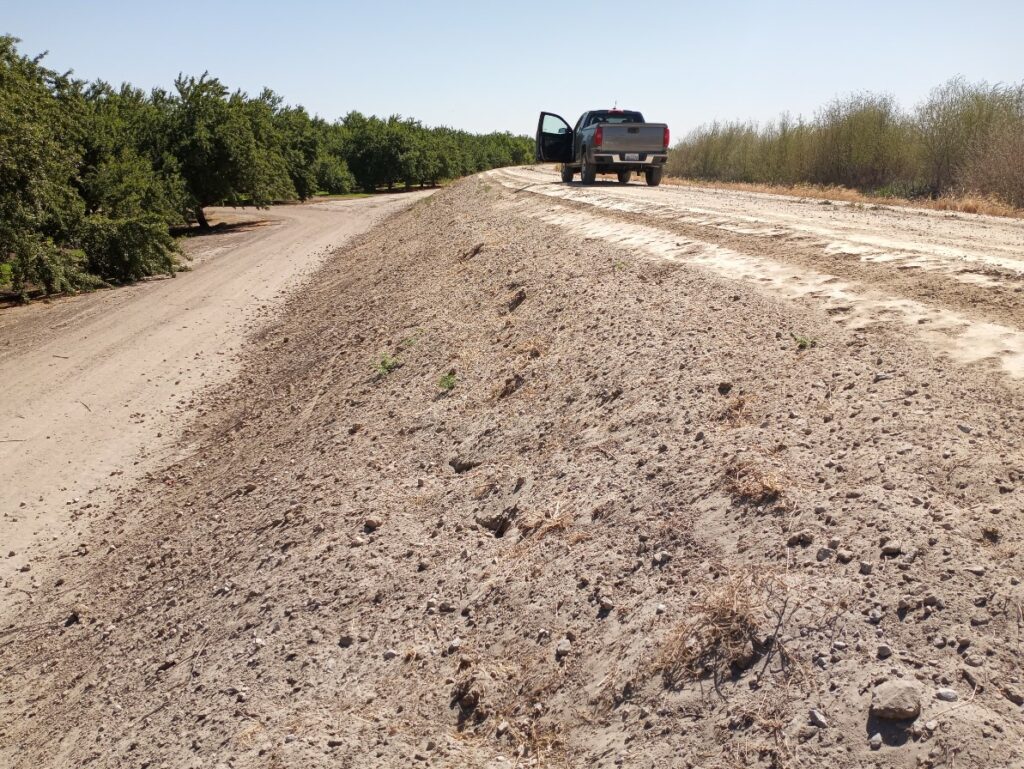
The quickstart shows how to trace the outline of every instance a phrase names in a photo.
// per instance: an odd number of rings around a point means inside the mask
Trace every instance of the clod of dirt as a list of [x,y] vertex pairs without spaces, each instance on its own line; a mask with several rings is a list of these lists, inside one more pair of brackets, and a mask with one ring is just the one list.
[[455,457],[449,461],[449,465],[452,467],[456,474],[463,474],[481,465],[481,461]]
[[474,257],[481,252],[485,244],[483,242],[479,242],[473,246],[466,252],[462,256],[460,259],[462,261],[466,261]]
[[523,376],[518,373],[515,373],[506,379],[503,385],[496,394],[496,399],[501,400],[510,396],[516,392],[522,385],[524,381]]
[[894,680],[880,684],[873,690],[870,708],[870,715],[877,718],[888,720],[908,720],[916,718],[920,713],[921,705],[920,701],[921,695],[919,687],[910,681]]
[[824,713],[820,710],[816,708],[812,708],[809,712],[809,721],[812,726],[823,729],[828,727],[828,721]]
[[806,530],[802,530],[792,534],[787,540],[787,544],[789,547],[793,547],[797,546],[806,547],[813,543],[814,539],[814,536],[812,532]]
[[903,553],[903,547],[901,542],[897,541],[888,541],[881,546],[881,556],[889,558],[894,558]]
[[482,722],[489,715],[484,705],[486,689],[485,681],[475,672],[471,671],[455,682],[452,688],[450,706],[459,708],[458,721],[461,726],[471,720],[477,723]]
[[1019,706],[1024,705],[1024,691],[1017,687],[1011,685],[1007,685],[1000,688],[1000,692],[1013,704]]
[[479,514],[475,516],[475,520],[479,525],[493,533],[495,537],[500,538],[506,534],[519,514],[519,509],[517,505],[513,505],[495,514]]
[[524,288],[518,288],[507,301],[507,309],[510,313],[515,311],[525,300],[527,296],[526,292]]
[[555,650],[555,658],[561,660],[570,654],[572,650],[572,642],[567,638],[563,638],[557,643]]

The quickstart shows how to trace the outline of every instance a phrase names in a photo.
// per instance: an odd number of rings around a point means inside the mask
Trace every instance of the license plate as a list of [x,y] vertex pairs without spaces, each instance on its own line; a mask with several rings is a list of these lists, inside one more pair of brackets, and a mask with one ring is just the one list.
[[639,161],[639,153],[625,153],[625,161]]

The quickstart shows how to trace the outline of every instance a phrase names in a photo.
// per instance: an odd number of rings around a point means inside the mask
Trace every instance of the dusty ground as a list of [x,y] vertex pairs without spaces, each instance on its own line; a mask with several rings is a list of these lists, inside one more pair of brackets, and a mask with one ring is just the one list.
[[180,444],[190,452],[116,502],[86,511],[92,525],[5,619],[0,632],[0,763],[14,766],[543,767],[983,767],[1024,765],[1020,634],[1022,629],[1020,299],[1022,223],[692,189],[559,185],[551,173],[522,169],[477,176],[423,201],[331,259],[277,320],[249,339],[237,377],[208,398]]
[[[277,207],[272,210],[212,209],[214,221],[235,227],[229,233],[190,238],[184,244],[189,272],[124,288],[0,311],[0,489],[2,543],[0,584],[30,588],[32,573],[20,580],[14,575],[35,559],[44,559],[45,543],[74,536],[82,511],[107,502],[142,474],[159,469],[180,450],[174,440],[181,427],[196,416],[194,396],[203,387],[226,381],[237,371],[236,353],[243,338],[280,304],[286,292],[316,269],[328,252],[419,197],[411,195]],[[13,594],[5,589],[0,592],[0,608]]]

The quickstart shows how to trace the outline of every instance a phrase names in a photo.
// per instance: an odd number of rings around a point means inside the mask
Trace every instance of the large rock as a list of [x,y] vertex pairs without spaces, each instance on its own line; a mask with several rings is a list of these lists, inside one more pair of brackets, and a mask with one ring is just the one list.
[[916,718],[920,713],[920,690],[913,682],[900,680],[893,680],[881,684],[874,689],[870,709],[870,714],[875,717],[890,720],[907,720]]

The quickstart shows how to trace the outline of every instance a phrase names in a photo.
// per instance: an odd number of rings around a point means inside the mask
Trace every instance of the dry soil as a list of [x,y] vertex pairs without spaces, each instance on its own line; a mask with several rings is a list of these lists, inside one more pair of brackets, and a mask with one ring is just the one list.
[[0,624],[0,763],[13,766],[222,767],[986,767],[1023,765],[1022,589],[1021,300],[1024,222],[689,188],[561,185],[548,170],[510,169],[468,179],[415,205],[336,253],[248,339],[232,379],[202,398],[202,412],[175,444],[181,454],[114,500],[82,511],[82,534],[4,585],[19,598]]

